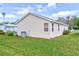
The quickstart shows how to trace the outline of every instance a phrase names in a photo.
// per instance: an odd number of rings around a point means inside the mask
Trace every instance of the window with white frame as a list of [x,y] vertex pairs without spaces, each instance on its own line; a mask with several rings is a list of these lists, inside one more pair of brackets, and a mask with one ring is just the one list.
[[26,37],[27,33],[26,35],[26,31],[21,31],[21,35],[22,37]]
[[48,23],[44,23],[44,31],[47,32],[48,32]]

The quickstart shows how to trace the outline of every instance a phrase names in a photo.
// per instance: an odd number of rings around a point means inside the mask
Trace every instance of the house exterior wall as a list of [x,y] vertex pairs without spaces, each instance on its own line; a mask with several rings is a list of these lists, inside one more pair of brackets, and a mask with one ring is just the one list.
[[0,25],[0,30],[3,30],[4,28],[4,26],[2,25]]
[[4,32],[9,31],[16,31],[16,27],[10,27],[5,24],[6,25],[0,25],[0,30],[3,30]]
[[16,29],[19,36],[21,36],[21,31],[26,31],[27,32],[27,36],[35,37],[44,38],[50,38],[50,30],[48,28],[48,32],[44,32],[44,23],[48,23],[48,27],[50,28],[49,24],[51,23],[48,21],[43,20],[42,18],[38,18],[38,17],[32,15],[28,15],[27,17],[17,24],[17,29]]
[[[68,26],[59,24],[60,31],[59,29],[58,31],[58,24],[57,23],[53,23],[54,24],[53,28],[54,26],[54,31],[52,31],[52,24],[51,22],[38,17],[31,15],[29,15],[17,24],[16,31],[19,36],[21,36],[21,32],[24,31],[26,31],[27,36],[35,37],[44,38],[49,38],[47,39],[52,38],[62,35],[63,31],[66,29],[68,29]],[[44,23],[48,23],[48,32],[44,32]]]
[[55,30],[51,31],[51,36],[50,34],[51,38],[52,38],[62,35],[64,30],[68,30],[68,26],[60,24],[59,25],[59,31],[58,28],[58,24],[56,23],[54,23],[54,29]]
[[6,30],[6,25],[0,25],[0,30],[3,30],[5,33],[7,29]]
[[16,31],[16,27],[12,27],[6,26],[6,31]]

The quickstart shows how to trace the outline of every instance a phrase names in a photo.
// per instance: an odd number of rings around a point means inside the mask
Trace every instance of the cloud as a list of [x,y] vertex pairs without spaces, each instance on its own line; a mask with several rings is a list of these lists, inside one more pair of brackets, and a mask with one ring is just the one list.
[[36,8],[40,9],[44,6],[41,5],[36,5]]
[[42,12],[43,10],[43,6],[41,5],[36,5],[37,12]]
[[57,13],[52,14],[51,18],[52,17],[63,17],[76,15],[79,11],[78,10],[75,10],[71,11],[61,11]]
[[56,3],[49,3],[48,2],[47,7],[52,7],[56,8]]
[[17,11],[17,14],[25,14],[33,10],[32,9],[31,7],[26,7],[28,8],[22,8],[21,10]]
[[42,12],[42,9],[37,9],[38,12]]
[[47,8],[48,10],[47,5],[43,6],[44,5],[38,5],[36,6],[37,12],[41,12],[39,13],[43,12],[47,12]]
[[[16,16],[12,14],[7,14],[6,13],[5,18],[16,18]],[[1,19],[3,17],[1,13],[0,15]]]

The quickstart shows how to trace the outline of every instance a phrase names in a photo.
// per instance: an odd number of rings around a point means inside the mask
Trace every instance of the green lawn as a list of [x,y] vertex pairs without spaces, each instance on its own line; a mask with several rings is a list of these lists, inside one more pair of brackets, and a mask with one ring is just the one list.
[[70,55],[68,56],[75,55],[79,55],[79,33],[75,33],[68,35],[64,35],[50,40],[46,39],[34,38],[27,37],[27,38],[14,37],[8,36],[9,37],[1,35],[0,36],[0,54],[1,56],[4,55],[6,56],[7,55],[11,56],[9,55],[13,56],[16,55],[19,56],[21,55],[26,56],[30,56],[28,55],[33,56],[31,55],[36,56],[53,56],[51,55],[56,56],[61,56],[65,55],[63,56]]

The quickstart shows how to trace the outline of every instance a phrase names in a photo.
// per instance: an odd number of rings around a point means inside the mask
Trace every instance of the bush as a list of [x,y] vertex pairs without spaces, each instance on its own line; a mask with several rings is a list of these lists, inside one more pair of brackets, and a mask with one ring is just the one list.
[[8,31],[7,30],[6,35],[10,36],[14,36],[14,32],[12,31]]
[[77,30],[79,30],[79,27],[77,26],[72,27]]
[[0,34],[2,35],[5,34],[3,30],[0,30]]
[[64,30],[63,33],[63,35],[68,35],[70,32],[70,30]]

